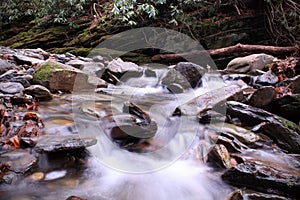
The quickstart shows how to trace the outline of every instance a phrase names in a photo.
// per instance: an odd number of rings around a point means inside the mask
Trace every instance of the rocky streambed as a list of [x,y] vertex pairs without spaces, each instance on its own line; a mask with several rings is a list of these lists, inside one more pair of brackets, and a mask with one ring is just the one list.
[[106,55],[95,55],[91,57],[78,57],[71,54],[51,54],[40,49],[25,49],[19,50],[0,47],[0,143],[0,194],[2,199],[171,199],[298,199],[300,195],[300,159],[300,126],[300,86],[299,59],[291,57],[281,61],[267,54],[256,54],[232,60],[224,70],[213,70],[188,62],[182,62],[168,67],[157,64],[139,65]]

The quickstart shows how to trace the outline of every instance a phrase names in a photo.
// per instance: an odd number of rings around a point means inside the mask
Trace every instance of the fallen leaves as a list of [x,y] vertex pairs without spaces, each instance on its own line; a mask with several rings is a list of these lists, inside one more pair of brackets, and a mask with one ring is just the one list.
[[[20,142],[21,138],[24,137],[30,138],[31,137],[35,137],[40,135],[40,129],[44,127],[44,124],[36,112],[27,112],[24,114],[15,114],[13,110],[8,108],[0,110],[0,145],[2,142],[2,147],[8,149],[17,149],[21,147]],[[32,101],[32,103],[22,105],[28,110],[33,110],[38,111],[38,106],[36,102]]]

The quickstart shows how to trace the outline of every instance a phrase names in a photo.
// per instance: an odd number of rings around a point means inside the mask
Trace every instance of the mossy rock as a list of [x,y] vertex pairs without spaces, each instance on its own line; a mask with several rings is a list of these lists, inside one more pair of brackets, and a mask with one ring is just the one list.
[[34,81],[48,81],[53,71],[57,69],[63,69],[62,65],[61,65],[56,62],[50,60],[45,63],[42,64],[36,71],[33,76],[34,76]]

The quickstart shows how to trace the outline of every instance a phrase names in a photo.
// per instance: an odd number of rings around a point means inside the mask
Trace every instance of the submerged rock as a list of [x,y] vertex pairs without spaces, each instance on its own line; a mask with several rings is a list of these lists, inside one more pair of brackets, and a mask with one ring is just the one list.
[[25,94],[28,94],[34,97],[39,100],[50,100],[52,99],[52,95],[50,91],[45,87],[40,85],[33,85],[31,86],[26,88],[24,91]]
[[162,84],[168,87],[170,84],[174,84],[174,83],[178,84],[184,88],[185,89],[194,88],[200,85],[201,77],[205,74],[206,70],[206,69],[200,66],[193,63],[187,62],[180,62],[174,67],[170,69],[166,75],[162,80]]
[[73,135],[69,135],[67,136],[46,136],[40,139],[35,147],[35,150],[40,153],[50,153],[62,151],[69,151],[71,150],[82,149],[96,144],[97,140],[94,138],[80,138],[79,136]]
[[227,171],[222,175],[222,179],[231,184],[238,187],[245,187],[259,191],[277,194],[283,194],[294,197],[300,197],[300,179],[299,175],[286,172],[274,167],[261,164],[257,163],[253,164],[254,163],[242,163],[235,166]]
[[253,54],[248,56],[236,58],[229,62],[225,70],[223,71],[230,73],[252,73],[256,71],[256,70],[260,70],[264,69],[265,66],[272,63],[275,58],[273,56],[265,54]]
[[1,83],[0,86],[0,92],[7,94],[14,94],[22,92],[24,89],[23,85],[19,83],[13,82],[4,82],[6,83]]
[[300,127],[296,124],[292,122],[273,114],[258,108],[257,108],[240,103],[238,102],[230,101],[226,103],[227,107],[227,112],[230,116],[239,118],[243,124],[249,126],[253,126],[261,124],[259,131],[271,138],[279,147],[291,153],[300,153]]

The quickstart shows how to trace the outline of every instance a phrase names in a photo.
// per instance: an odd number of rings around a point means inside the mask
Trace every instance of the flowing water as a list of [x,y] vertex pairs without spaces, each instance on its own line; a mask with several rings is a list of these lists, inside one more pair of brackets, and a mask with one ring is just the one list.
[[[127,84],[103,90],[98,94],[85,92],[59,95],[50,102],[41,102],[40,107],[40,116],[45,122],[44,134],[59,137],[60,135],[79,134],[84,137],[88,136],[97,137],[97,145],[88,148],[90,155],[85,152],[57,154],[48,155],[44,154],[39,155],[38,165],[12,185],[1,186],[0,193],[0,199],[14,200],[21,199],[41,199],[50,200],[65,199],[69,196],[74,195],[89,199],[102,200],[150,200],[154,199],[161,200],[210,200],[214,199],[219,200],[224,199],[233,190],[220,179],[221,172],[205,164],[199,156],[201,152],[205,152],[211,145],[205,135],[205,128],[192,117],[170,117],[175,108],[179,105],[190,100],[196,95],[203,93],[207,90],[202,88],[179,95],[171,94],[165,89],[157,86],[157,79],[145,78],[142,82],[146,83],[145,87],[141,88],[141,79],[137,82],[133,80],[128,80]],[[148,141],[150,145],[150,152],[140,153],[130,152],[121,148],[109,139],[104,132],[105,125],[101,119],[109,115],[117,115],[121,113],[124,101],[130,101],[135,103],[148,113],[158,123],[158,130],[156,136]],[[46,175],[41,181],[32,180],[31,175],[36,172],[42,172]],[[199,149],[199,143],[205,144]]]

